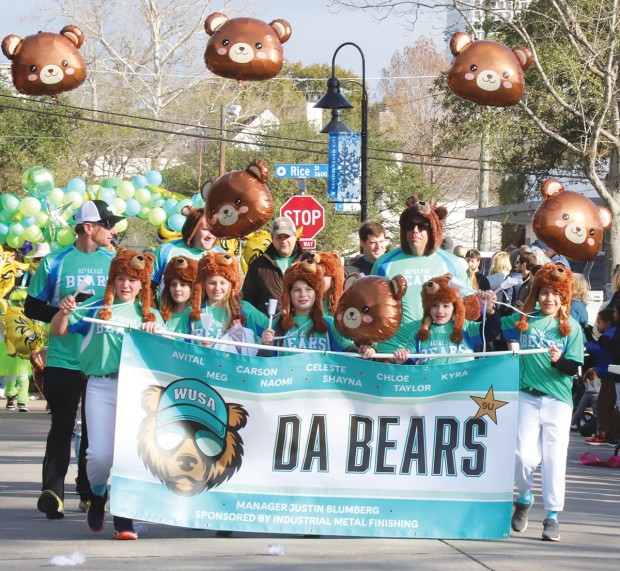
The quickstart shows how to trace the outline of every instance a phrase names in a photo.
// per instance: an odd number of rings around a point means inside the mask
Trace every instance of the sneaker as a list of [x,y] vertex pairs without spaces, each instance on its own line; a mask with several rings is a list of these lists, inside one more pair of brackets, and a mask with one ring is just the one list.
[[102,496],[93,495],[87,513],[87,522],[90,529],[94,532],[99,532],[103,530],[105,526],[105,506],[108,498],[108,494],[106,490],[106,494]]
[[60,519],[64,517],[64,507],[62,499],[54,492],[50,490],[43,490],[38,499],[37,506],[38,510],[46,514],[47,519]]
[[6,409],[10,410],[14,410],[16,408],[15,401],[15,397],[7,397]]
[[91,500],[89,499],[80,499],[79,504],[79,510],[84,513],[87,513],[89,508],[91,504]]
[[116,540],[138,540],[138,535],[135,531],[133,525],[133,521],[132,519],[116,516],[114,516],[113,519],[115,534],[114,536]]
[[560,532],[558,520],[547,518],[543,522],[543,526],[542,541],[560,541]]
[[585,440],[586,443],[590,445],[597,446],[606,445],[608,442],[608,437],[606,433],[599,433],[592,437]]
[[518,501],[514,501],[514,510],[511,521],[511,527],[513,531],[521,533],[525,531],[528,525],[528,515],[531,508],[533,504],[533,501],[529,504],[522,503]]
[[18,411],[21,412],[29,412],[29,410],[26,403],[18,403]]

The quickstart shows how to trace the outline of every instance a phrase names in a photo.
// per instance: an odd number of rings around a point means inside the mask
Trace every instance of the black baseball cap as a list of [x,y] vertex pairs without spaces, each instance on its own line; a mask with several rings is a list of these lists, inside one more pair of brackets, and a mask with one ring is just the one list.
[[87,222],[100,222],[108,225],[111,227],[125,219],[124,217],[115,215],[109,207],[109,206],[104,200],[90,200],[80,207],[75,214],[75,220],[76,224],[83,224]]

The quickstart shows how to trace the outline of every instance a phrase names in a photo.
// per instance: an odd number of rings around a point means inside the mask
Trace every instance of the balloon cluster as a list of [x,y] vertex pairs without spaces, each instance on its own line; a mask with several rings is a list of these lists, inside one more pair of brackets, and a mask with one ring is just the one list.
[[[186,218],[181,212],[185,206],[202,207],[204,202],[200,194],[187,198],[160,188],[163,178],[161,173],[156,170],[134,176],[131,181],[113,177],[105,179],[99,184],[88,185],[82,178],[73,178],[62,188],[57,186],[54,174],[45,167],[35,166],[24,171],[22,178],[22,188],[29,195],[22,198],[12,193],[3,193],[0,197],[0,245],[6,245],[12,248],[19,248],[27,241],[33,243],[48,241],[52,250],[72,244],[75,239],[73,216],[76,210],[88,200],[96,199],[105,200],[115,214],[127,217],[137,217],[149,221],[153,226],[166,227],[173,232],[180,232]],[[117,231],[122,232],[127,228],[127,220],[117,223]]]

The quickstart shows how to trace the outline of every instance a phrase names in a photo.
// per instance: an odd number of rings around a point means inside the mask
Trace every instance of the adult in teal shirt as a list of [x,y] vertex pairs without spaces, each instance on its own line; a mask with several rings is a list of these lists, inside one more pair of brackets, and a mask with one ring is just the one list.
[[[110,265],[115,253],[108,249],[116,235],[115,224],[124,218],[115,216],[104,201],[94,200],[85,203],[75,214],[77,239],[73,245],[50,253],[41,262],[28,288],[28,294],[25,305],[25,314],[30,318],[49,323],[58,311],[61,300],[70,295],[76,296],[78,300],[87,295],[102,296],[105,290]],[[42,489],[37,506],[50,519],[61,519],[64,515],[64,482],[71,456],[71,444],[78,404],[85,389],[86,379],[80,367],[80,340],[78,335],[56,336],[50,335],[46,364],[43,375],[44,384],[43,393],[48,403],[51,415],[51,423],[43,462]],[[91,498],[91,491],[86,474],[85,455],[88,442],[86,427],[84,422],[78,465],[77,490],[80,496],[80,508],[86,510]]]
[[421,296],[422,285],[432,277],[449,273],[471,289],[471,285],[467,272],[467,261],[439,248],[443,237],[442,221],[447,217],[447,209],[442,206],[436,207],[414,195],[406,201],[407,207],[401,215],[399,223],[400,227],[400,247],[386,253],[375,262],[371,274],[390,278],[400,274],[407,280],[407,291],[402,300],[403,304],[402,328],[391,338],[377,347],[378,352],[391,352],[407,345],[410,329],[410,325],[413,321],[422,319],[423,311]]

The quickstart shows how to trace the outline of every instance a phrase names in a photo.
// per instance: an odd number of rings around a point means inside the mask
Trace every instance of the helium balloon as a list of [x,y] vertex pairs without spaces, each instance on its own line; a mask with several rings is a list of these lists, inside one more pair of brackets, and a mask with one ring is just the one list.
[[398,275],[391,279],[377,276],[366,276],[360,278],[356,275],[351,275],[345,282],[345,289],[338,303],[338,308],[334,316],[334,322],[337,329],[342,335],[360,345],[384,341],[393,337],[400,327],[402,319],[402,299],[407,289],[406,279],[402,276]]
[[41,228],[46,226],[49,220],[49,215],[45,212],[39,212],[39,213],[35,215],[35,224]]
[[21,222],[21,221],[23,217],[22,213],[18,211],[15,211],[11,216],[11,220],[14,222]]
[[13,222],[12,217],[12,213],[4,210],[0,210],[0,221],[3,222],[9,223]]
[[21,247],[25,241],[25,239],[22,234],[18,236],[11,233],[6,235],[6,244],[10,247],[16,249]]
[[274,202],[270,191],[266,184],[268,170],[265,164],[259,160],[255,160],[246,169],[226,173],[214,181],[209,181],[202,187],[202,195],[205,201],[205,209],[206,221],[212,233],[219,238],[242,237],[261,228],[270,220],[274,211]]
[[58,187],[53,189],[53,191],[48,195],[47,195],[46,199],[49,204],[53,206],[59,206],[63,202],[64,198],[64,192]]
[[186,218],[183,214],[173,214],[168,220],[167,224],[170,229],[175,232],[181,232],[183,226],[185,222]]
[[110,205],[116,196],[116,193],[114,188],[108,187],[102,187],[99,194],[100,194],[100,199],[104,201]]
[[156,193],[152,194],[147,204],[151,207],[155,207],[159,208],[160,207],[164,204],[165,200],[162,196]]
[[167,215],[171,215],[176,212],[176,208],[179,202],[177,199],[172,198],[169,198],[163,203],[162,207],[167,214]]
[[136,190],[134,197],[141,205],[145,205],[149,202],[151,198],[151,194],[149,190],[144,188],[139,188],[141,189]]
[[151,223],[155,226],[159,226],[159,225],[166,220],[167,216],[165,211],[161,208],[155,207],[157,208],[152,208],[148,214],[148,218]]
[[42,207],[40,202],[36,197],[30,196],[31,197],[26,197],[20,202],[19,210],[23,215],[28,216],[33,216],[40,212]]
[[22,188],[32,196],[39,198],[45,197],[53,191],[55,187],[55,178],[52,172],[45,167],[35,166],[25,170],[22,176]]
[[197,193],[192,196],[192,207],[195,208],[203,208],[205,205],[204,199],[200,193]]
[[77,192],[83,194],[86,190],[86,184],[84,180],[76,177],[69,180],[67,184],[67,190],[70,192]]
[[115,226],[117,232],[119,233],[123,232],[127,229],[128,225],[127,219],[126,218],[124,219],[119,221]]
[[14,223],[9,226],[9,233],[14,235],[16,236],[20,236],[24,233],[24,228],[22,224],[20,223]]
[[116,196],[124,200],[131,198],[134,196],[136,189],[132,183],[128,181],[121,181],[116,188]]
[[12,307],[7,300],[3,298],[0,301],[0,308],[2,315],[0,319],[0,329],[5,340],[6,346],[6,354],[10,357],[20,356],[23,359],[28,359],[31,353],[40,349],[47,343],[47,330],[44,324],[32,320],[24,315],[24,308],[16,305]]
[[126,202],[122,199],[117,197],[112,200],[112,201],[110,205],[111,210],[117,215],[121,215],[125,212],[126,208]]
[[83,201],[83,196],[76,192],[69,192],[64,196],[64,200],[62,201],[63,205],[70,205],[70,208],[74,210],[78,208],[82,205]]
[[101,186],[104,188],[111,188],[115,189],[118,185],[123,180],[117,177],[109,177],[102,182]]
[[0,196],[0,204],[3,210],[9,213],[13,213],[13,212],[17,211],[20,205],[20,199],[16,196],[10,193],[5,193]]
[[447,79],[450,89],[461,98],[483,105],[502,107],[514,105],[522,99],[525,83],[523,71],[527,70],[533,61],[533,53],[528,46],[519,46],[512,49],[501,43],[488,40],[474,40],[465,32],[458,32],[451,38],[450,49],[455,58],[449,70]]
[[140,210],[138,214],[138,217],[145,220],[148,219],[149,211],[150,213],[150,208],[147,206],[141,206]]
[[35,222],[35,220],[34,216],[24,216],[21,221],[22,226],[25,228],[32,226]]
[[4,224],[5,223],[0,223],[0,236],[6,236],[8,233],[9,229],[8,225]]
[[544,199],[535,212],[532,222],[534,232],[541,241],[559,253],[575,260],[586,261],[593,259],[599,251],[603,240],[604,231],[611,227],[612,219],[611,212],[606,208],[596,205],[589,199],[579,193],[565,190],[561,182],[553,179],[548,179],[541,184],[541,192]]
[[43,236],[39,227],[34,225],[24,228],[23,236],[25,241],[34,242],[40,241]]
[[155,170],[150,170],[145,176],[147,183],[153,186],[158,186],[162,183],[163,179],[162,175],[159,171]]
[[148,183],[148,181],[144,175],[135,175],[133,179],[133,184],[135,188],[136,189],[140,189],[145,188]]
[[72,228],[62,228],[56,232],[56,239],[58,243],[62,246],[68,246],[72,244],[75,240],[76,236]]
[[84,35],[80,28],[70,25],[64,27],[59,34],[47,32],[40,32],[22,39],[16,35],[10,35],[4,38],[2,45],[2,50],[5,56],[12,61],[11,68],[13,83],[19,92],[27,95],[55,97],[59,94],[77,88],[86,80],[86,64],[78,50],[84,42]]
[[139,214],[141,208],[140,204],[137,200],[133,198],[128,198],[125,203],[126,205],[124,213],[127,216],[135,216]]
[[193,204],[191,199],[184,199],[180,200],[177,206],[177,213],[182,214],[183,210],[187,207],[191,209]]
[[273,78],[281,71],[283,63],[283,53],[282,44],[290,38],[292,31],[290,24],[284,20],[275,20],[268,24],[260,20],[245,17],[230,19],[222,13],[213,13],[205,20],[205,31],[210,36],[204,56],[205,65],[214,74],[222,77],[239,80],[261,81]]

